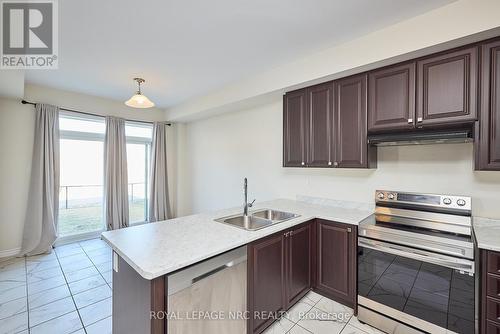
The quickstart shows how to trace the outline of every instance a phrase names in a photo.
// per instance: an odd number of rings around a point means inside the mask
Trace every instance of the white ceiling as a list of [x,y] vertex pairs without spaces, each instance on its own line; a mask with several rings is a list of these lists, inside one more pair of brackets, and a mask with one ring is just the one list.
[[32,83],[120,100],[128,99],[136,88],[131,79],[137,75],[147,79],[142,91],[160,107],[167,108],[193,97],[202,95],[229,83],[332,46],[447,4],[453,0],[217,0],[159,0],[155,1],[119,0],[87,0],[83,1],[59,1],[59,70],[31,70],[26,72],[26,81]]

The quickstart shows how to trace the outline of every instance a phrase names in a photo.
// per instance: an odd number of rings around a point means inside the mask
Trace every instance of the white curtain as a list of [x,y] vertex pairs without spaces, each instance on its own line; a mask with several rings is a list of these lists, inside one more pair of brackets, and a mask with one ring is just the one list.
[[59,108],[55,106],[42,104],[35,104],[35,110],[36,116],[31,176],[27,210],[24,227],[21,255],[34,255],[51,252],[53,244],[57,237],[57,226],[59,202],[59,124],[58,120],[59,112]]
[[170,213],[168,189],[167,166],[166,130],[166,124],[159,122],[154,122],[151,152],[150,188],[149,215],[149,221],[151,222],[165,220],[170,218]]
[[126,139],[125,130],[125,119],[108,116],[106,118],[106,125],[104,162],[105,166],[104,175],[105,216],[108,230],[112,230],[127,227],[129,226],[128,180],[127,169]]

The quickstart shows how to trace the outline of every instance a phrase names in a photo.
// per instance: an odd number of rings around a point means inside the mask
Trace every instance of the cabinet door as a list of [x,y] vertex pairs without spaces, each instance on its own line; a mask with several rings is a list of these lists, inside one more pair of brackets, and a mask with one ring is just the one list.
[[368,124],[368,131],[371,132],[391,130],[413,129],[415,120],[415,69],[416,65],[414,62],[406,64],[394,66],[371,72],[369,75]]
[[417,66],[418,76],[417,80],[418,84],[417,89],[417,127],[428,125],[438,125],[454,123],[465,123],[474,121],[477,117],[476,108],[477,99],[478,47],[472,47],[470,48],[461,50],[418,61]]
[[311,224],[307,224],[291,230],[286,238],[287,246],[287,254],[286,259],[287,263],[286,268],[287,273],[286,278],[286,286],[287,308],[294,304],[298,301],[308,292],[311,287],[311,275],[312,269],[311,264],[312,246],[311,242],[312,232]]
[[316,289],[330,298],[348,306],[354,308],[356,296],[356,226],[349,225],[317,219],[316,233],[317,237],[316,244],[317,244],[316,257],[317,264],[316,272]]
[[309,141],[307,165],[313,167],[327,167],[332,165],[331,150],[332,141],[333,113],[333,82],[327,82],[327,83],[314,86],[308,89],[307,98],[308,129],[309,137]]
[[334,81],[335,96],[334,113],[334,141],[333,145],[335,160],[334,167],[363,168],[368,168],[368,151],[366,121],[367,113],[367,75],[364,74]]
[[284,311],[285,299],[285,292],[284,288],[285,280],[285,260],[284,235],[280,233],[248,245],[248,309],[250,313],[248,324],[248,333],[260,333],[275,320],[271,317],[266,318],[262,316],[255,317],[255,312],[263,312],[277,314]]
[[496,41],[482,46],[482,65],[481,122],[479,146],[479,169],[488,170],[500,170],[500,41]]
[[306,107],[306,100],[307,96],[306,89],[304,89],[288,93],[284,96],[283,105],[284,110],[283,117],[284,124],[283,139],[283,167],[298,167],[305,166],[306,160],[307,139],[306,126],[307,118]]

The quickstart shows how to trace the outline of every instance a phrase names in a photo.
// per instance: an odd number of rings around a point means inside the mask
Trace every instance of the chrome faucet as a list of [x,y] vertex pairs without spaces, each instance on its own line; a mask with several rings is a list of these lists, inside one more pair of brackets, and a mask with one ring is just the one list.
[[246,176],[244,179],[244,216],[248,216],[248,208],[253,206],[255,199],[250,203],[248,203],[248,184]]

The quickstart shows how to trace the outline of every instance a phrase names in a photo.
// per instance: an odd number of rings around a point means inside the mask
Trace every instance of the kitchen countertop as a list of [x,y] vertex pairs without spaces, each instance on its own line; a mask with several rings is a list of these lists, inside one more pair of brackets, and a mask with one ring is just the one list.
[[111,247],[120,256],[144,278],[150,280],[175,271],[264,237],[312,219],[318,218],[356,225],[373,212],[365,209],[318,204],[309,202],[284,199],[279,199],[255,204],[251,211],[267,208],[299,214],[299,217],[255,231],[249,231],[214,221],[214,219],[242,212],[241,207],[187,216],[159,222],[130,227],[125,229],[103,232],[102,237]]
[[481,249],[496,251],[500,252],[500,220],[478,217],[473,217],[473,227],[478,247]]

